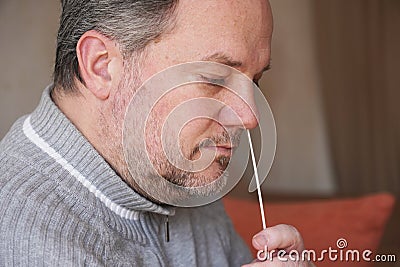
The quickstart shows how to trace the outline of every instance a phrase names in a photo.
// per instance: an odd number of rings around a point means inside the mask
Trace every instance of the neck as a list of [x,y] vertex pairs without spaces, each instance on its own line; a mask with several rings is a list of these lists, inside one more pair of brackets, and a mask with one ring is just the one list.
[[72,92],[66,92],[63,88],[55,87],[51,92],[51,97],[53,101],[57,106],[63,113],[96,149],[99,153],[100,151],[98,136],[96,136],[97,128],[97,124],[96,120],[93,115],[95,113],[87,97],[84,96],[80,91]]
[[118,133],[122,134],[122,130],[116,125],[110,125],[110,122],[104,112],[105,111],[98,108],[89,108],[95,106],[90,100],[92,97],[83,95],[79,92],[66,93],[62,88],[55,88],[51,93],[52,100],[64,114],[75,126],[107,162],[116,173],[132,188],[137,192],[148,199],[157,202],[140,189],[140,188],[134,181],[123,158],[122,142],[120,140],[123,138]]

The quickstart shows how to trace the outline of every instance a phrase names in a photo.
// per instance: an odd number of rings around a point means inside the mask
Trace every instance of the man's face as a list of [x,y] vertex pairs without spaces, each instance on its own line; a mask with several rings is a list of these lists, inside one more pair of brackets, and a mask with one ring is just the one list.
[[[257,126],[257,120],[254,113],[255,107],[251,86],[242,88],[238,95],[225,88],[204,84],[193,84],[179,87],[173,90],[164,96],[157,102],[149,115],[146,131],[146,147],[151,161],[159,173],[168,180],[178,185],[189,187],[198,187],[214,181],[223,173],[234,149],[238,144],[238,138],[243,128],[253,128]],[[173,31],[165,35],[160,39],[151,43],[146,49],[144,61],[140,67],[140,81],[143,82],[153,75],[167,68],[181,63],[199,61],[211,61],[234,67],[243,73],[251,80],[258,81],[270,61],[270,46],[272,31],[272,17],[269,5],[266,0],[201,0],[189,0],[178,3],[176,25]],[[162,128],[166,120],[174,109],[186,101],[197,98],[214,99],[228,105],[230,109],[223,108],[217,109],[213,118],[199,118],[191,120],[183,125],[177,125],[179,131],[178,140],[167,140],[166,144],[177,142],[183,156],[189,160],[198,160],[201,156],[201,151],[212,151],[216,159],[204,170],[197,172],[186,171],[169,164],[162,147]],[[126,85],[122,94],[131,97],[133,88]]]

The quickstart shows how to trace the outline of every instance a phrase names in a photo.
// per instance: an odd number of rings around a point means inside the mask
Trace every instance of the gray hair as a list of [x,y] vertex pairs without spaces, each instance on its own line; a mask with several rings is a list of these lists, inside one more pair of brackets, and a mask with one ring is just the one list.
[[161,35],[168,27],[172,26],[172,19],[174,15],[178,0],[61,0],[62,6],[62,11],[57,39],[56,61],[54,71],[54,83],[56,87],[61,87],[67,91],[75,91],[74,77],[83,82],[79,72],[79,66],[76,51],[76,47],[79,40],[84,33],[90,30],[95,30],[104,35],[118,42],[121,47],[121,51],[125,58],[144,49],[148,43]]

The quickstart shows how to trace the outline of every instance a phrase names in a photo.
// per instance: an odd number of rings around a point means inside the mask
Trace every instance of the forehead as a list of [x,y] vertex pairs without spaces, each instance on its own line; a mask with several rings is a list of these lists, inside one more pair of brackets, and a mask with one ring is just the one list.
[[206,26],[219,26],[224,28],[237,27],[248,30],[249,28],[257,30],[263,30],[266,35],[271,31],[272,22],[270,21],[271,17],[271,12],[268,0],[187,0],[184,1],[180,1],[178,7],[178,17],[181,23],[185,25],[190,25],[191,23]]
[[179,3],[177,10],[177,16],[176,27],[174,31],[180,38],[182,46],[186,45],[188,50],[194,51],[197,49],[198,54],[204,56],[205,50],[210,54],[217,52],[226,53],[239,61],[253,60],[259,61],[261,57],[269,57],[272,31],[272,16],[268,0],[186,0]]

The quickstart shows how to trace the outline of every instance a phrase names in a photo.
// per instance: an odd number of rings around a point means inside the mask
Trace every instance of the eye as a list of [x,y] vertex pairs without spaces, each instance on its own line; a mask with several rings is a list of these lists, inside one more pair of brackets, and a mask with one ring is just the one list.
[[209,76],[204,75],[200,75],[200,78],[204,81],[210,84],[211,85],[217,86],[221,86],[225,85],[226,82],[225,77]]

